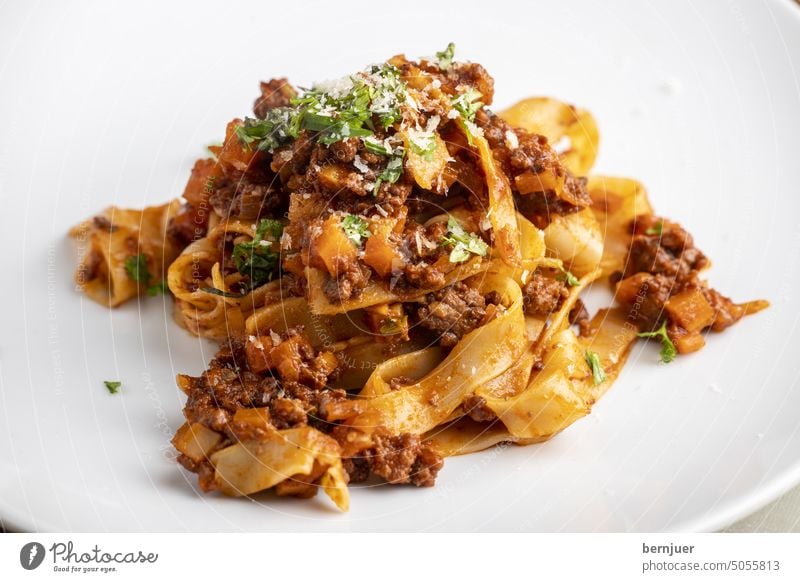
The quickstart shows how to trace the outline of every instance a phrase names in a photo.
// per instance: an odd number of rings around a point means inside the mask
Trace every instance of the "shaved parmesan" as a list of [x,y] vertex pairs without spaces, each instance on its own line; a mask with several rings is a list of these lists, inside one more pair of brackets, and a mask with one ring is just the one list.
[[519,142],[518,137],[513,130],[507,130],[505,133],[505,138],[506,144],[509,149],[517,149],[519,146]]
[[556,153],[560,155],[570,150],[572,147],[571,138],[567,135],[563,135],[559,140],[551,145],[551,146]]

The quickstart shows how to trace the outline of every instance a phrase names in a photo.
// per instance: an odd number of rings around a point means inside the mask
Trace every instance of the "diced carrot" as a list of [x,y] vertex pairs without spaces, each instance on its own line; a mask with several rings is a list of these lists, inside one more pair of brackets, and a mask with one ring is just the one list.
[[703,335],[699,333],[691,333],[672,340],[679,354],[685,354],[695,352],[701,349],[705,346],[705,341]]
[[332,277],[347,270],[349,264],[356,261],[358,257],[358,250],[348,238],[341,227],[338,217],[332,215],[324,221],[320,233],[312,240],[310,248],[310,262],[311,266],[325,269]]
[[196,207],[200,207],[205,204],[213,188],[214,182],[221,174],[221,170],[215,160],[210,159],[200,159],[195,162],[189,179],[184,190],[183,196],[186,201]]
[[690,333],[697,332],[710,325],[714,321],[715,313],[713,309],[699,288],[693,288],[682,292],[670,298],[665,305],[665,309],[672,320]]

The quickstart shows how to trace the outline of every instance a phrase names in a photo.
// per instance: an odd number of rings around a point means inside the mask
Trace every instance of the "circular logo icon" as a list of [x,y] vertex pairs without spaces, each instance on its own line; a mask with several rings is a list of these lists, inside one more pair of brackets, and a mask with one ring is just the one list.
[[37,542],[29,542],[23,546],[20,552],[20,562],[23,568],[27,570],[32,570],[41,565],[45,557],[45,549],[43,545]]

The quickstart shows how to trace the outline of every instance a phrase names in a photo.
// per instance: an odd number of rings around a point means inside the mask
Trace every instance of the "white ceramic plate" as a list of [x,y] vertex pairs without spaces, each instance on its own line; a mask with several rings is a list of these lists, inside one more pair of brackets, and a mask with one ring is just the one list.
[[[397,3],[204,3],[183,10],[166,3],[5,3],[0,21],[0,166],[2,264],[0,346],[0,515],[11,528],[38,530],[590,530],[713,530],[757,508],[800,480],[798,289],[800,285],[800,7],[788,1],[669,2],[636,0],[611,3],[587,2]],[[198,494],[194,480],[171,460],[170,436],[181,421],[182,397],[173,383],[176,372],[200,373],[214,346],[187,335],[172,322],[170,301],[155,297],[110,312],[81,297],[70,283],[77,253],[64,234],[69,226],[110,204],[138,207],[179,196],[194,158],[219,137],[228,119],[248,112],[260,79],[286,75],[300,85],[341,75],[399,52],[427,56],[455,40],[459,56],[482,62],[496,78],[497,108],[529,95],[554,95],[591,109],[599,121],[603,137],[597,172],[636,177],[646,184],[658,211],[683,223],[715,263],[710,281],[737,300],[769,298],[773,307],[712,338],[702,352],[663,366],[653,345],[637,346],[620,380],[589,416],[547,444],[522,448],[510,447],[447,461],[436,488],[381,487],[355,490],[349,514],[339,514],[323,497],[309,502],[262,495],[250,501]],[[122,380],[121,394],[109,396],[101,381]]]

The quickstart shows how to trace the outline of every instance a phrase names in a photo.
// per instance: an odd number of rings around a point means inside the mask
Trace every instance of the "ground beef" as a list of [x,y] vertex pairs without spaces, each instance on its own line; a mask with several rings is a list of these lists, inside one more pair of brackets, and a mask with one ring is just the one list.
[[673,291],[676,285],[675,280],[660,274],[640,274],[635,280],[638,286],[635,295],[625,301],[629,307],[629,317],[638,324],[641,329],[652,330],[657,328],[663,316],[665,302],[677,291]]
[[198,483],[201,490],[207,493],[216,490],[215,471],[213,466],[208,459],[204,459],[198,462],[183,454],[178,456],[177,460],[185,469],[198,475]]
[[483,296],[476,290],[459,281],[458,283],[427,295],[425,304],[417,309],[417,317],[421,326],[437,333],[440,339],[440,346],[448,348],[453,347],[462,337],[480,325],[486,314],[486,302]]
[[445,274],[434,267],[423,261],[418,263],[408,263],[403,266],[403,272],[405,280],[410,286],[425,289],[434,288],[443,286],[446,282]]
[[672,278],[679,284],[687,281],[693,276],[693,272],[700,271],[708,265],[708,260],[702,252],[695,247],[692,236],[677,224],[655,216],[644,216],[637,219],[633,224],[634,231],[624,274],[624,278],[640,272],[665,275]]
[[354,138],[349,138],[330,145],[329,150],[329,156],[338,161],[348,163],[353,162],[358,151],[360,139]]
[[379,476],[392,484],[404,484],[408,483],[418,486],[430,487],[434,485],[436,477],[443,464],[443,460],[441,456],[430,444],[422,442],[419,436],[406,433],[396,436],[392,436],[378,429],[373,436],[373,446],[362,454],[372,474]]
[[558,310],[569,293],[566,282],[546,275],[542,272],[537,270],[532,275],[530,279],[523,288],[523,303],[525,312],[530,315],[548,316]]
[[[293,328],[281,337],[281,342],[273,347],[271,336],[254,338],[246,343],[238,340],[231,340],[223,346],[200,377],[180,376],[180,383],[189,396],[184,411],[187,421],[200,423],[222,434],[238,433],[231,425],[234,413],[241,408],[268,408],[273,426],[279,429],[318,423],[324,420],[325,408],[331,401],[346,398],[345,391],[328,388],[329,383],[337,374],[336,359],[326,352],[318,352],[312,347],[299,328]],[[278,363],[274,366],[264,366],[265,360],[259,358],[257,344],[271,349],[269,356]]]
[[582,300],[578,298],[575,303],[568,316],[569,322],[572,325],[577,325],[580,331],[579,332],[582,337],[588,335],[590,320],[589,314]]
[[336,357],[330,352],[315,350],[303,333],[303,326],[298,326],[289,330],[284,334],[273,339],[273,335],[249,336],[245,350],[249,370],[260,373],[274,370],[286,387],[296,384],[309,390],[317,391],[323,388],[336,376],[338,363]]
[[[612,274],[612,280],[620,280],[620,301],[627,305],[630,317],[643,329],[650,330],[656,329],[664,318],[664,306],[669,298],[689,288],[700,288],[718,315],[721,329],[741,318],[736,314],[737,308],[733,303],[700,281],[699,272],[709,264],[704,254],[695,247],[692,236],[677,224],[655,216],[639,216],[631,225],[632,237],[624,273]],[[714,328],[719,329],[716,322]]]
[[186,246],[195,240],[204,237],[207,233],[207,227],[209,216],[209,210],[207,206],[201,207],[188,203],[181,208],[177,214],[170,219],[167,229],[167,236],[173,241],[181,247]]
[[345,268],[336,277],[327,279],[323,287],[323,292],[331,301],[340,303],[359,296],[370,279],[372,271],[368,268],[356,262],[352,262],[347,264]]
[[350,483],[361,483],[365,481],[369,478],[371,471],[369,462],[367,458],[359,456],[355,457],[343,458],[342,461],[343,467],[348,474]]
[[234,414],[239,408],[266,407],[280,391],[280,387],[276,379],[270,376],[262,377],[247,370],[247,360],[244,350],[244,344],[237,340],[231,340],[228,344],[223,346],[210,364],[208,369],[199,377],[182,376],[181,381],[188,395],[188,399],[184,409],[184,414],[188,422],[198,422],[220,433],[225,433]]
[[492,104],[494,92],[494,80],[485,68],[478,63],[464,62],[455,62],[447,73],[448,78],[458,93],[458,86],[468,85],[475,88],[481,93],[481,102],[488,106]]
[[716,332],[722,331],[735,323],[745,315],[744,309],[739,305],[735,304],[732,300],[713,289],[702,285],[701,290],[706,299],[714,310],[715,314],[715,318],[711,328]]
[[465,414],[477,422],[491,422],[497,420],[496,414],[486,406],[486,402],[484,398],[473,394],[467,397],[461,405]]
[[285,78],[280,78],[260,83],[261,94],[254,102],[253,110],[256,117],[263,119],[269,110],[278,107],[284,107],[290,105],[290,102],[297,94],[296,90],[291,86]]
[[[546,137],[528,132],[520,128],[514,128],[490,111],[483,109],[476,114],[476,123],[483,131],[495,158],[510,180],[518,210],[542,228],[550,222],[552,215],[562,215],[575,212],[591,204],[591,199],[586,186],[587,182],[585,178],[575,177],[562,165],[557,154],[550,146]],[[524,173],[541,174],[545,172],[564,180],[562,192],[547,191],[528,193],[520,195],[516,188],[514,178]],[[507,136],[510,132],[516,136],[516,147],[510,146]]]
[[218,215],[225,218],[236,217],[245,220],[255,220],[263,216],[278,216],[284,213],[288,205],[288,197],[285,191],[272,181],[263,183],[252,182],[247,178],[243,177],[235,180],[224,178],[219,180],[209,198],[209,202]]

